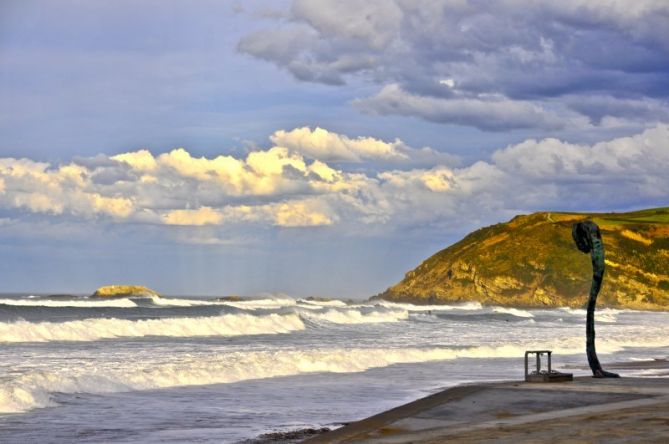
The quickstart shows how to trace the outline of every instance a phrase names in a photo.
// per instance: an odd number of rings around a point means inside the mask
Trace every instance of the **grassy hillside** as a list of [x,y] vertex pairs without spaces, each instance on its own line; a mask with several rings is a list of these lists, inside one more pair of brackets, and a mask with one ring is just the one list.
[[598,305],[644,309],[669,309],[669,208],[659,208],[627,213],[539,213],[514,217],[511,221],[476,230],[458,242],[430,257],[415,269],[407,273],[402,281],[378,296],[388,300],[427,303],[477,301],[484,303],[512,306],[583,306],[587,300],[591,279],[590,256],[578,251],[571,237],[571,227],[574,222],[590,218],[600,226],[605,247],[606,269],[604,284],[598,299]]

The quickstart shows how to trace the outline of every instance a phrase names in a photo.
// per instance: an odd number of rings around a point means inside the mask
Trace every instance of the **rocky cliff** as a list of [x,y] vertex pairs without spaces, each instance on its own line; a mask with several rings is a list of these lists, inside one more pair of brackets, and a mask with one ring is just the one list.
[[378,296],[385,300],[418,303],[451,303],[469,301],[508,306],[543,307],[565,306],[580,307],[586,303],[591,280],[590,256],[578,251],[571,237],[571,227],[574,222],[590,218],[600,226],[605,247],[606,269],[603,286],[598,299],[598,305],[639,309],[669,309],[669,207],[628,213],[540,213],[518,216],[510,221],[479,229],[458,242],[430,257],[415,269],[407,273],[403,280]]

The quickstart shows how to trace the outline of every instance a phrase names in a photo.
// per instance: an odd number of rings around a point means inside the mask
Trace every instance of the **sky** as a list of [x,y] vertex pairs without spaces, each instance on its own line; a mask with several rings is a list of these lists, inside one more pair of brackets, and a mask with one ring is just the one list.
[[106,1],[60,1],[2,0],[0,10],[0,292],[89,293],[102,284],[144,284],[166,295],[258,295],[267,293],[344,298],[367,298],[394,284],[421,261],[475,229],[536,211],[625,211],[669,204],[669,3],[663,0],[566,0],[562,1],[480,0]]

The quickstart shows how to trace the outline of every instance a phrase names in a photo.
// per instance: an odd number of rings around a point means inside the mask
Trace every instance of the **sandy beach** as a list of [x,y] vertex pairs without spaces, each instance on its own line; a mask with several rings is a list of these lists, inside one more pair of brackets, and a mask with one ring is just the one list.
[[[619,379],[597,379],[581,376],[571,382],[543,383],[508,382],[464,385],[448,389],[310,439],[308,443],[332,443],[355,442],[386,443],[494,442],[509,443],[570,442],[588,443],[667,442],[669,437],[669,364],[666,360],[612,364],[606,366],[612,370],[621,370],[623,377]],[[657,376],[646,378],[624,377],[624,369],[654,371]]]

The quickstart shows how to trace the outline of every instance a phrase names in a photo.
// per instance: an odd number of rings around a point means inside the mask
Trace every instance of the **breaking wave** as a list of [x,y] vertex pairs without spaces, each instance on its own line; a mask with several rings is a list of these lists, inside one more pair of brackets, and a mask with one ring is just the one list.
[[376,304],[388,308],[396,308],[411,311],[444,311],[461,310],[465,311],[474,310],[481,310],[483,307],[481,303],[477,302],[469,302],[461,304],[445,305],[447,304],[423,305],[418,305],[407,303],[400,303],[385,301],[381,301]]
[[[595,310],[595,321],[605,323],[615,323],[618,319],[618,315],[625,313],[633,313],[636,311],[630,310],[625,310],[609,308],[601,308]],[[566,307],[561,307],[559,310],[563,311],[573,315],[585,318],[588,310],[582,309],[577,309]]]
[[339,300],[317,300],[301,299],[297,301],[299,304],[310,305],[319,307],[326,306],[330,306],[343,307],[348,306],[346,302]]
[[54,299],[43,299],[29,298],[27,299],[0,299],[0,304],[14,306],[47,307],[70,307],[93,308],[104,308],[108,307],[127,308],[132,308],[137,307],[137,304],[129,298],[107,299],[64,299],[60,300]]
[[221,304],[233,307],[247,310],[264,309],[276,309],[278,308],[295,306],[298,302],[296,300],[288,298],[269,298],[265,299],[252,299],[236,301],[225,301]]
[[302,312],[301,316],[309,320],[313,320],[324,321],[337,324],[357,324],[374,323],[397,322],[409,319],[409,313],[405,310],[362,311],[357,309],[330,309],[323,312],[317,312],[313,311],[307,312]]
[[0,413],[19,412],[54,405],[50,393],[108,393],[182,386],[216,384],[317,372],[349,373],[396,364],[456,359],[460,357],[478,357],[517,356],[520,349],[516,347],[503,347],[494,349],[487,346],[468,349],[433,348],[429,349],[411,348],[392,349],[386,348],[348,348],[246,352],[237,352],[193,357],[189,355],[174,358],[166,362],[149,360],[124,360],[120,365],[116,360],[96,363],[95,368],[71,365],[66,368],[37,370],[0,383]]
[[509,314],[513,316],[525,318],[533,318],[534,316],[533,314],[527,311],[514,308],[502,307],[493,307],[492,311],[495,313]]
[[[54,405],[51,393],[93,393],[98,394],[197,385],[217,384],[318,372],[352,373],[389,365],[451,360],[463,358],[521,358],[528,344],[508,344],[499,346],[480,346],[464,348],[443,347],[434,348],[324,348],[298,350],[290,349],[271,351],[243,351],[224,353],[173,354],[168,356],[146,356],[139,360],[115,355],[108,355],[91,366],[77,360],[62,360],[66,364],[38,367],[18,376],[9,376],[0,381],[0,413],[14,413]],[[550,349],[561,355],[583,353],[582,337],[532,344],[539,349]],[[600,354],[612,353],[628,346],[638,346],[638,338],[597,341]],[[644,339],[644,346],[666,346],[669,342],[665,336],[650,336]],[[296,315],[291,315],[280,321],[283,329],[302,325]],[[252,316],[237,321],[249,321]]]
[[297,314],[272,314],[261,316],[245,314],[225,314],[220,316],[202,317],[149,319],[143,320],[133,320],[110,318],[92,318],[59,323],[53,322],[33,322],[21,321],[0,323],[0,342],[37,342],[60,341],[92,341],[111,338],[155,336],[189,337],[194,336],[231,336],[286,333],[304,329],[304,324]]
[[266,309],[274,309],[296,305],[296,301],[290,298],[262,299],[242,299],[238,301],[231,301],[219,299],[208,299],[204,298],[194,299],[189,299],[166,297],[152,297],[151,300],[154,305],[168,307],[189,307],[217,305],[222,306],[228,306],[245,310]]
[[151,302],[155,305],[159,306],[172,307],[192,307],[196,306],[217,305],[224,305],[224,302],[219,301],[215,300],[197,299],[181,299],[177,298],[155,297],[151,297]]

